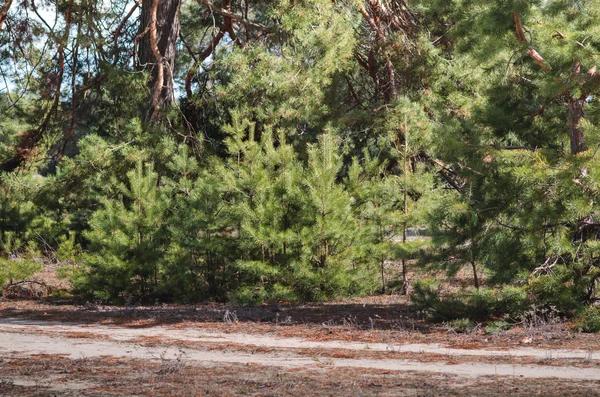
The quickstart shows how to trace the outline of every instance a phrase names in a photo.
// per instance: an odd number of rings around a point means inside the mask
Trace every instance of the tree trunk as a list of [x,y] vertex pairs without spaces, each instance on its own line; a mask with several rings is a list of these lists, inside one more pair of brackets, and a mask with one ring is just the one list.
[[474,285],[477,290],[479,290],[480,284],[479,285],[479,280],[477,270],[476,262],[473,260],[471,263],[473,272],[474,280]]
[[0,9],[0,30],[2,30],[2,27],[7,16],[13,0],[6,0],[3,5]]
[[180,29],[180,0],[143,0],[142,5],[140,29],[143,35],[139,45],[139,62],[140,68],[148,71],[151,77],[149,84],[152,93],[150,113],[155,120],[159,110],[170,105],[174,102],[174,78],[173,73],[176,54],[176,46]]
[[569,126],[570,144],[571,154],[577,154],[582,152],[585,150],[584,139],[584,135],[580,125],[581,120],[584,118],[584,109],[585,99],[573,98],[569,98],[568,104],[569,112]]

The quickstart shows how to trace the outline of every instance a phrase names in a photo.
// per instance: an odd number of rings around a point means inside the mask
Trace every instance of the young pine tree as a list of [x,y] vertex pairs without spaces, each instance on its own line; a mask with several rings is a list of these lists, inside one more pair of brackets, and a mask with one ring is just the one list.
[[154,298],[163,279],[167,241],[165,220],[169,206],[169,198],[163,187],[159,186],[159,177],[150,164],[143,165],[140,160],[136,167],[127,173],[127,183],[113,182],[116,186],[117,195],[104,197],[101,202],[102,208],[96,211],[90,219],[90,230],[84,234],[89,243],[88,252],[84,259],[88,272],[81,287],[102,299],[117,299],[131,296],[145,299]]

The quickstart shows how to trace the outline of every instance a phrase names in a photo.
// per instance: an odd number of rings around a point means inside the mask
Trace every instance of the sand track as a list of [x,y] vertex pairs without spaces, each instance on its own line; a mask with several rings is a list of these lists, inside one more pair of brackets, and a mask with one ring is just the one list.
[[[528,378],[551,378],[581,380],[600,380],[600,371],[596,368],[585,368],[561,365],[560,360],[567,359],[600,360],[600,352],[579,350],[522,348],[506,350],[472,350],[449,348],[436,344],[372,344],[336,341],[316,342],[298,338],[282,338],[272,335],[262,335],[208,332],[202,329],[186,328],[171,328],[164,326],[144,328],[130,328],[102,325],[88,325],[5,318],[0,320],[0,356],[8,353],[21,355],[50,354],[64,355],[72,358],[111,357],[141,358],[152,360],[176,359],[183,356],[188,363],[221,363],[254,364],[286,368],[337,367],[448,374],[468,378],[475,378],[483,376],[506,376]],[[382,352],[386,351],[409,352],[420,354],[441,354],[451,356],[472,357],[475,361],[452,364],[445,362],[425,362],[403,359],[387,359],[383,354],[381,359],[368,358],[350,359],[322,359],[294,354],[293,349],[343,349],[354,351]],[[553,365],[527,365],[495,364],[484,360],[488,357],[528,357],[554,360]],[[145,337],[164,338],[171,344],[178,341],[195,342],[195,348],[180,348],[171,346],[149,347],[133,342]],[[231,351],[234,345],[276,348],[285,348],[289,350],[254,354],[245,350]],[[228,344],[228,352],[208,348],[216,343]],[[208,349],[203,348],[204,342]]]

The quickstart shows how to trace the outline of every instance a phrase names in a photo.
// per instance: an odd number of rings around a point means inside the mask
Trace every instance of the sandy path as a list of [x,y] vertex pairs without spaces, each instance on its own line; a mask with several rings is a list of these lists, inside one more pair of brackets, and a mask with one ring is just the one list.
[[[463,377],[496,376],[510,376],[532,378],[547,378],[600,380],[600,371],[596,368],[582,368],[567,366],[517,365],[483,363],[479,362],[455,364],[421,362],[402,359],[326,359],[308,358],[285,352],[277,352],[266,354],[254,354],[242,352],[227,352],[185,348],[145,347],[130,341],[146,336],[163,336],[170,341],[181,340],[200,342],[220,342],[269,347],[304,348],[327,348],[380,351],[387,350],[469,356],[529,356],[543,358],[582,358],[595,361],[600,358],[599,352],[590,352],[575,350],[520,349],[503,351],[499,350],[471,350],[451,349],[436,345],[396,345],[337,342],[315,342],[293,338],[278,338],[274,336],[259,335],[208,333],[202,330],[189,329],[169,329],[165,327],[157,327],[138,329],[93,325],[82,325],[9,319],[0,319],[0,356],[10,352],[21,355],[40,354],[60,354],[75,358],[104,356],[138,358],[157,360],[184,358],[191,363],[228,363],[257,364],[282,367],[312,367],[321,366],[362,368],[399,371],[412,371],[450,374]],[[107,339],[81,338],[70,337],[67,333],[82,332],[110,337]]]
[[110,356],[115,357],[151,359],[155,360],[174,359],[183,356],[187,362],[197,362],[255,364],[283,367],[300,367],[321,366],[363,368],[398,371],[412,371],[442,373],[465,377],[494,376],[506,376],[536,378],[551,378],[593,380],[600,380],[600,370],[593,368],[557,367],[521,365],[498,365],[483,363],[470,363],[453,365],[442,363],[425,363],[408,360],[337,359],[324,361],[284,354],[253,354],[238,352],[225,352],[190,349],[145,347],[129,343],[98,340],[52,337],[27,333],[0,333],[0,353],[9,352],[23,355],[36,354],[58,354],[74,358]]
[[241,333],[226,333],[210,332],[203,329],[185,328],[171,328],[163,326],[156,326],[148,328],[128,328],[95,324],[91,325],[5,318],[0,320],[0,332],[6,331],[66,333],[80,332],[96,334],[115,341],[132,342],[144,337],[163,337],[167,340],[173,341],[177,340],[195,342],[221,343],[273,348],[285,348],[367,350],[374,351],[438,354],[450,356],[499,357],[529,357],[539,359],[583,359],[591,361],[600,361],[600,351],[567,349],[545,349],[524,347],[520,348],[499,350],[489,349],[463,349],[447,347],[437,343],[427,344],[373,343],[338,341],[314,341],[298,338],[283,338],[272,335],[261,335]]

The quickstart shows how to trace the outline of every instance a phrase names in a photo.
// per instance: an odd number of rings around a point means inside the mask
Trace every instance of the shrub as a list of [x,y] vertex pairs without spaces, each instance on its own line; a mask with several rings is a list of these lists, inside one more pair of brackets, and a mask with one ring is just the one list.
[[505,321],[491,321],[486,325],[486,329],[485,330],[487,334],[491,334],[492,335],[511,328],[511,324]]
[[476,289],[469,292],[466,299],[466,305],[468,308],[470,318],[487,318],[496,313],[498,304],[497,294],[493,290],[481,288],[482,289]]
[[[36,260],[40,255],[36,248],[36,244],[32,241],[30,241],[25,250],[15,251],[11,251],[11,258],[1,257],[0,255],[0,290],[8,283],[13,283],[25,280],[29,278],[36,273],[42,270],[42,263]],[[19,244],[15,245],[9,244],[5,244],[5,247],[18,247]]]
[[458,319],[451,321],[450,325],[454,331],[459,332],[465,332],[467,331],[475,326],[475,324],[471,319],[467,318],[460,318],[462,319]]
[[551,274],[530,279],[528,289],[532,294],[536,302],[542,302],[555,307],[560,313],[572,313],[582,307],[584,301],[583,297],[584,293],[577,290],[581,287],[572,282],[573,275],[571,271],[564,266],[556,266]]
[[504,286],[500,291],[497,305],[498,311],[506,314],[512,317],[519,317],[530,305],[526,290],[522,287]]
[[464,318],[468,317],[468,309],[462,298],[455,294],[447,296],[443,298],[439,295],[438,288],[439,285],[436,280],[428,279],[415,281],[413,284],[413,293],[410,300],[414,303],[416,309],[427,313],[429,318],[434,321],[447,321],[455,319]]
[[527,308],[527,295],[524,289],[515,287],[505,287],[501,290],[495,290],[486,288],[476,289],[465,289],[442,297],[438,291],[438,281],[430,279],[415,281],[413,285],[414,290],[411,299],[417,310],[427,312],[432,321],[448,321],[465,318],[482,320],[493,316],[507,314],[511,316],[517,316]]
[[22,281],[27,279],[42,269],[42,265],[31,258],[20,258],[14,259],[0,258],[0,289],[8,283],[12,283]]
[[600,310],[596,307],[591,306],[587,306],[579,312],[576,318],[576,326],[584,332],[588,332],[593,333],[600,331]]

